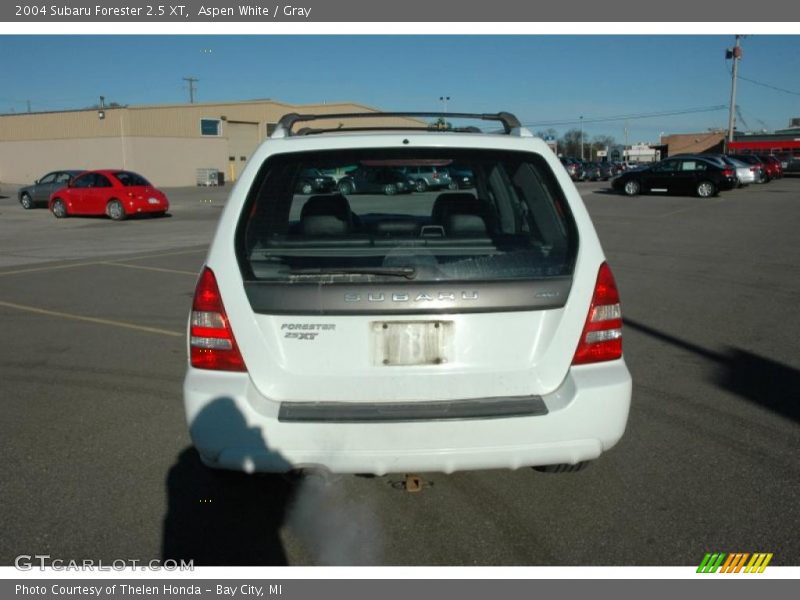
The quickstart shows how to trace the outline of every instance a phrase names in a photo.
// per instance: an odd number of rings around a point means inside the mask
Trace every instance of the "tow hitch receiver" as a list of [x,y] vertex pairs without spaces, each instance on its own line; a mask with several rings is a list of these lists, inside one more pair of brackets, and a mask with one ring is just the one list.
[[417,475],[410,474],[406,474],[405,479],[405,483],[404,487],[407,492],[415,493],[422,491],[422,478]]

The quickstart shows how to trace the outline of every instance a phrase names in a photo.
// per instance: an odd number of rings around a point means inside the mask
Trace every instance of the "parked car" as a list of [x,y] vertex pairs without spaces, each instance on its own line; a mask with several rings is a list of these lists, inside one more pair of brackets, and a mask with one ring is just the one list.
[[783,173],[782,165],[780,160],[774,156],[770,155],[757,155],[757,156],[765,166],[769,179],[778,179],[782,177]]
[[402,170],[408,177],[414,181],[416,191],[421,192],[429,190],[438,190],[448,188],[454,188],[458,187],[453,182],[448,168],[443,166],[425,165],[416,165],[414,166],[406,167]]
[[474,175],[471,169],[464,167],[451,165],[448,169],[451,179],[454,185],[449,186],[452,188],[455,187],[455,189],[468,189],[474,187]]
[[583,180],[588,181],[598,181],[602,178],[601,171],[599,164],[591,162],[583,163]]
[[756,182],[757,178],[756,174],[758,170],[754,165],[750,165],[730,156],[724,155],[719,155],[722,162],[736,169],[737,180],[740,187],[742,187]]
[[57,190],[50,195],[49,208],[55,217],[60,218],[82,215],[105,215],[113,220],[120,221],[130,216],[144,214],[163,216],[169,210],[169,203],[165,194],[154,187],[140,175],[126,170],[97,170],[82,173],[70,181],[67,186]]
[[676,158],[672,157],[637,170],[627,171],[612,181],[612,189],[630,196],[646,193],[695,194],[700,197],[711,197],[721,191],[733,189],[737,184],[736,171],[731,167],[721,167],[717,161],[699,157]]
[[728,155],[711,153],[705,153],[701,154],[676,154],[670,158],[699,158],[714,161],[723,169],[727,167],[735,169],[738,187],[742,187],[755,182],[756,178],[757,167],[742,162]]
[[68,184],[74,177],[83,172],[83,170],[73,169],[66,169],[47,173],[32,184],[18,189],[18,199],[21,205],[25,209],[30,209],[40,206],[47,206],[52,193]]
[[606,181],[610,179],[616,175],[616,170],[613,164],[609,162],[601,162],[597,164],[599,171],[600,179]]
[[[253,180],[236,186],[225,205],[197,284],[188,324],[188,361],[183,390],[189,433],[202,461],[209,467],[254,472],[283,472],[301,468],[338,473],[405,473],[531,467],[554,472],[574,471],[616,445],[625,430],[631,398],[631,379],[622,354],[622,319],[619,294],[596,232],[575,186],[554,175],[562,167],[548,146],[525,130],[512,114],[474,115],[474,119],[502,121],[505,134],[466,131],[449,135],[411,128],[399,138],[397,128],[339,135],[349,119],[341,114],[338,133],[305,134],[302,122],[318,119],[315,115],[287,115],[251,158]],[[414,202],[384,194],[352,199],[340,194],[297,196],[282,174],[297,164],[383,164],[387,170],[418,158],[472,169],[476,187],[416,197]]]
[[572,181],[578,181],[582,179],[583,172],[580,163],[579,163],[573,159],[566,157],[559,157],[560,161],[566,170]]
[[326,193],[332,191],[336,188],[336,180],[331,176],[323,174],[320,170],[313,168],[306,168],[300,172],[296,186],[297,193],[308,195],[315,193]]
[[417,182],[412,180],[404,173],[397,169],[365,166],[361,166],[349,172],[338,182],[337,187],[339,192],[344,195],[364,193],[381,193],[387,195],[410,193],[415,189]]
[[800,174],[800,150],[795,149],[794,153],[790,152],[783,152],[776,154],[776,158],[781,161],[781,171],[783,175],[790,174]]
[[750,165],[756,168],[755,175],[756,179],[756,183],[766,183],[770,181],[770,177],[767,171],[766,165],[756,156],[751,154],[728,154],[733,158]]

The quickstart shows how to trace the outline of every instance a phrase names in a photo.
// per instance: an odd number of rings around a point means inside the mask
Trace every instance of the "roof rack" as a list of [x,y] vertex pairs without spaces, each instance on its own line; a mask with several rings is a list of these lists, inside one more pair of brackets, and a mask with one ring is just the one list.
[[521,124],[517,117],[509,112],[487,113],[455,113],[433,112],[368,112],[360,113],[306,114],[290,113],[281,117],[274,132],[271,137],[288,137],[294,135],[309,135],[337,131],[407,131],[411,130],[430,131],[480,133],[479,129],[473,126],[469,127],[449,128],[423,124],[403,126],[345,127],[343,123],[334,128],[313,128],[305,127],[292,134],[292,128],[296,123],[320,120],[340,120],[360,118],[408,117],[410,118],[433,117],[445,120],[450,119],[473,119],[491,121],[496,121],[502,123],[504,132],[509,135],[515,130],[522,130]]

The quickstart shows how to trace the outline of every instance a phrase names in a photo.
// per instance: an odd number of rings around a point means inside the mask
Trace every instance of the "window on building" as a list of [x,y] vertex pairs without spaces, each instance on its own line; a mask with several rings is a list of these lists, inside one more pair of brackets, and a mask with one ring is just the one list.
[[200,123],[201,135],[206,136],[220,136],[220,120],[216,119],[201,119]]

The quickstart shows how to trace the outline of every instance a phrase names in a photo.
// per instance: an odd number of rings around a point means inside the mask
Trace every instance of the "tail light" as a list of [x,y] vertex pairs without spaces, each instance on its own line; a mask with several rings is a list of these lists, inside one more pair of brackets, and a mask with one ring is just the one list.
[[733,169],[727,168],[723,170],[722,175],[727,178],[733,177],[735,173]]
[[192,367],[204,369],[232,371],[246,371],[246,367],[237,345],[226,314],[216,280],[212,270],[207,267],[202,272],[195,291],[190,322],[190,359]]
[[613,275],[607,263],[604,262],[600,267],[589,311],[572,364],[577,365],[593,363],[618,359],[622,357],[622,322],[619,295]]

